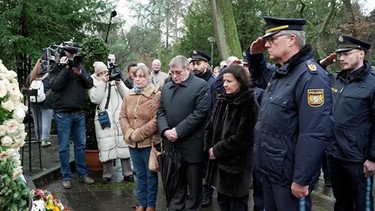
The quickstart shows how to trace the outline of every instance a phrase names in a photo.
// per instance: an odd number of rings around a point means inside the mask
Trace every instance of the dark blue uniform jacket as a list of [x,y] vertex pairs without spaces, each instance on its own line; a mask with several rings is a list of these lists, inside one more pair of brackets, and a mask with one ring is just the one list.
[[268,69],[264,58],[262,54],[250,56],[251,75],[254,80],[259,82],[264,81],[262,88],[266,88],[263,95],[259,117],[255,129],[255,143],[259,143],[259,147],[257,147],[257,161],[261,171],[266,178],[279,184],[289,186],[293,181],[301,185],[310,185],[312,188],[320,173],[321,161],[324,151],[332,134],[333,122],[331,113],[332,107],[332,99],[328,75],[312,58],[311,46],[306,46],[290,59],[287,63],[282,66],[278,65],[276,69]]
[[352,73],[352,78],[347,78],[350,77],[347,72],[342,72],[330,75],[333,98],[333,115],[335,120],[334,133],[334,137],[327,150],[328,154],[336,158],[347,161],[363,163],[366,159],[375,162],[375,128],[374,124],[375,120],[375,73],[369,62],[366,62],[364,66]]

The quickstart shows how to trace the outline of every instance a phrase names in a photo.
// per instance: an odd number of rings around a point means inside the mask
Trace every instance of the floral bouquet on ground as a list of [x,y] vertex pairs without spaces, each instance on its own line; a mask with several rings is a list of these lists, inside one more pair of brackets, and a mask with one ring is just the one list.
[[19,150],[24,144],[26,136],[25,128],[23,121],[27,110],[26,106],[22,103],[23,96],[20,91],[17,79],[17,75],[14,71],[10,71],[3,65],[0,59],[0,210],[7,210],[11,211],[26,210],[30,207],[30,194],[25,182],[21,179],[22,173],[22,168],[20,158]]
[[33,207],[31,211],[69,211],[69,209],[61,203],[59,199],[57,198],[50,192],[47,190],[35,189],[31,191],[31,193],[33,200]]

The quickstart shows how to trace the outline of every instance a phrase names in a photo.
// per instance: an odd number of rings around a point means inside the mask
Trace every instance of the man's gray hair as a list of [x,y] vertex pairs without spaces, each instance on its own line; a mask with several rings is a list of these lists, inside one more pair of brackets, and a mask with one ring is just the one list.
[[285,30],[285,34],[290,36],[290,35],[294,34],[296,36],[297,44],[298,45],[300,49],[304,47],[306,43],[305,40],[305,31],[291,30]]
[[182,55],[179,55],[171,59],[171,60],[169,64],[170,69],[172,67],[180,66],[184,69],[188,67],[189,63],[187,58],[186,57]]

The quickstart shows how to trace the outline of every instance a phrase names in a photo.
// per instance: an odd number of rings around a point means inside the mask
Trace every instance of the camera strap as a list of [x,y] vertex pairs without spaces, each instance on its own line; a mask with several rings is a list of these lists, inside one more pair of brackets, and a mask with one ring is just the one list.
[[108,92],[107,101],[105,106],[105,110],[109,109],[108,108],[109,103],[110,99],[111,85],[109,82],[108,87]]

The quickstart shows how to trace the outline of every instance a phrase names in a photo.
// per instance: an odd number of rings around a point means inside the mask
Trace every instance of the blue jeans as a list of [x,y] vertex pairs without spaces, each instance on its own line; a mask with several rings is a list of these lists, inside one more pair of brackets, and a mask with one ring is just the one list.
[[73,141],[74,145],[74,154],[77,173],[79,177],[86,176],[87,174],[87,169],[85,152],[86,144],[85,119],[84,112],[73,114],[66,113],[60,112],[54,113],[54,118],[57,128],[58,139],[59,151],[59,156],[61,168],[62,180],[71,180],[72,176],[69,164],[70,152],[70,135],[72,134]]
[[37,104],[33,103],[30,105],[32,113],[34,122],[34,126],[35,134],[37,140],[50,140],[51,123],[52,121],[53,113],[53,109],[43,108]]
[[156,202],[158,187],[158,174],[154,172],[149,171],[148,166],[149,158],[151,147],[143,148],[133,148],[129,147],[129,150],[133,164],[137,177],[137,194],[139,206],[152,207],[154,208],[156,206]]
[[53,113],[53,109],[47,109],[41,108],[42,120],[42,133],[41,140],[50,140],[51,125],[52,121]]

